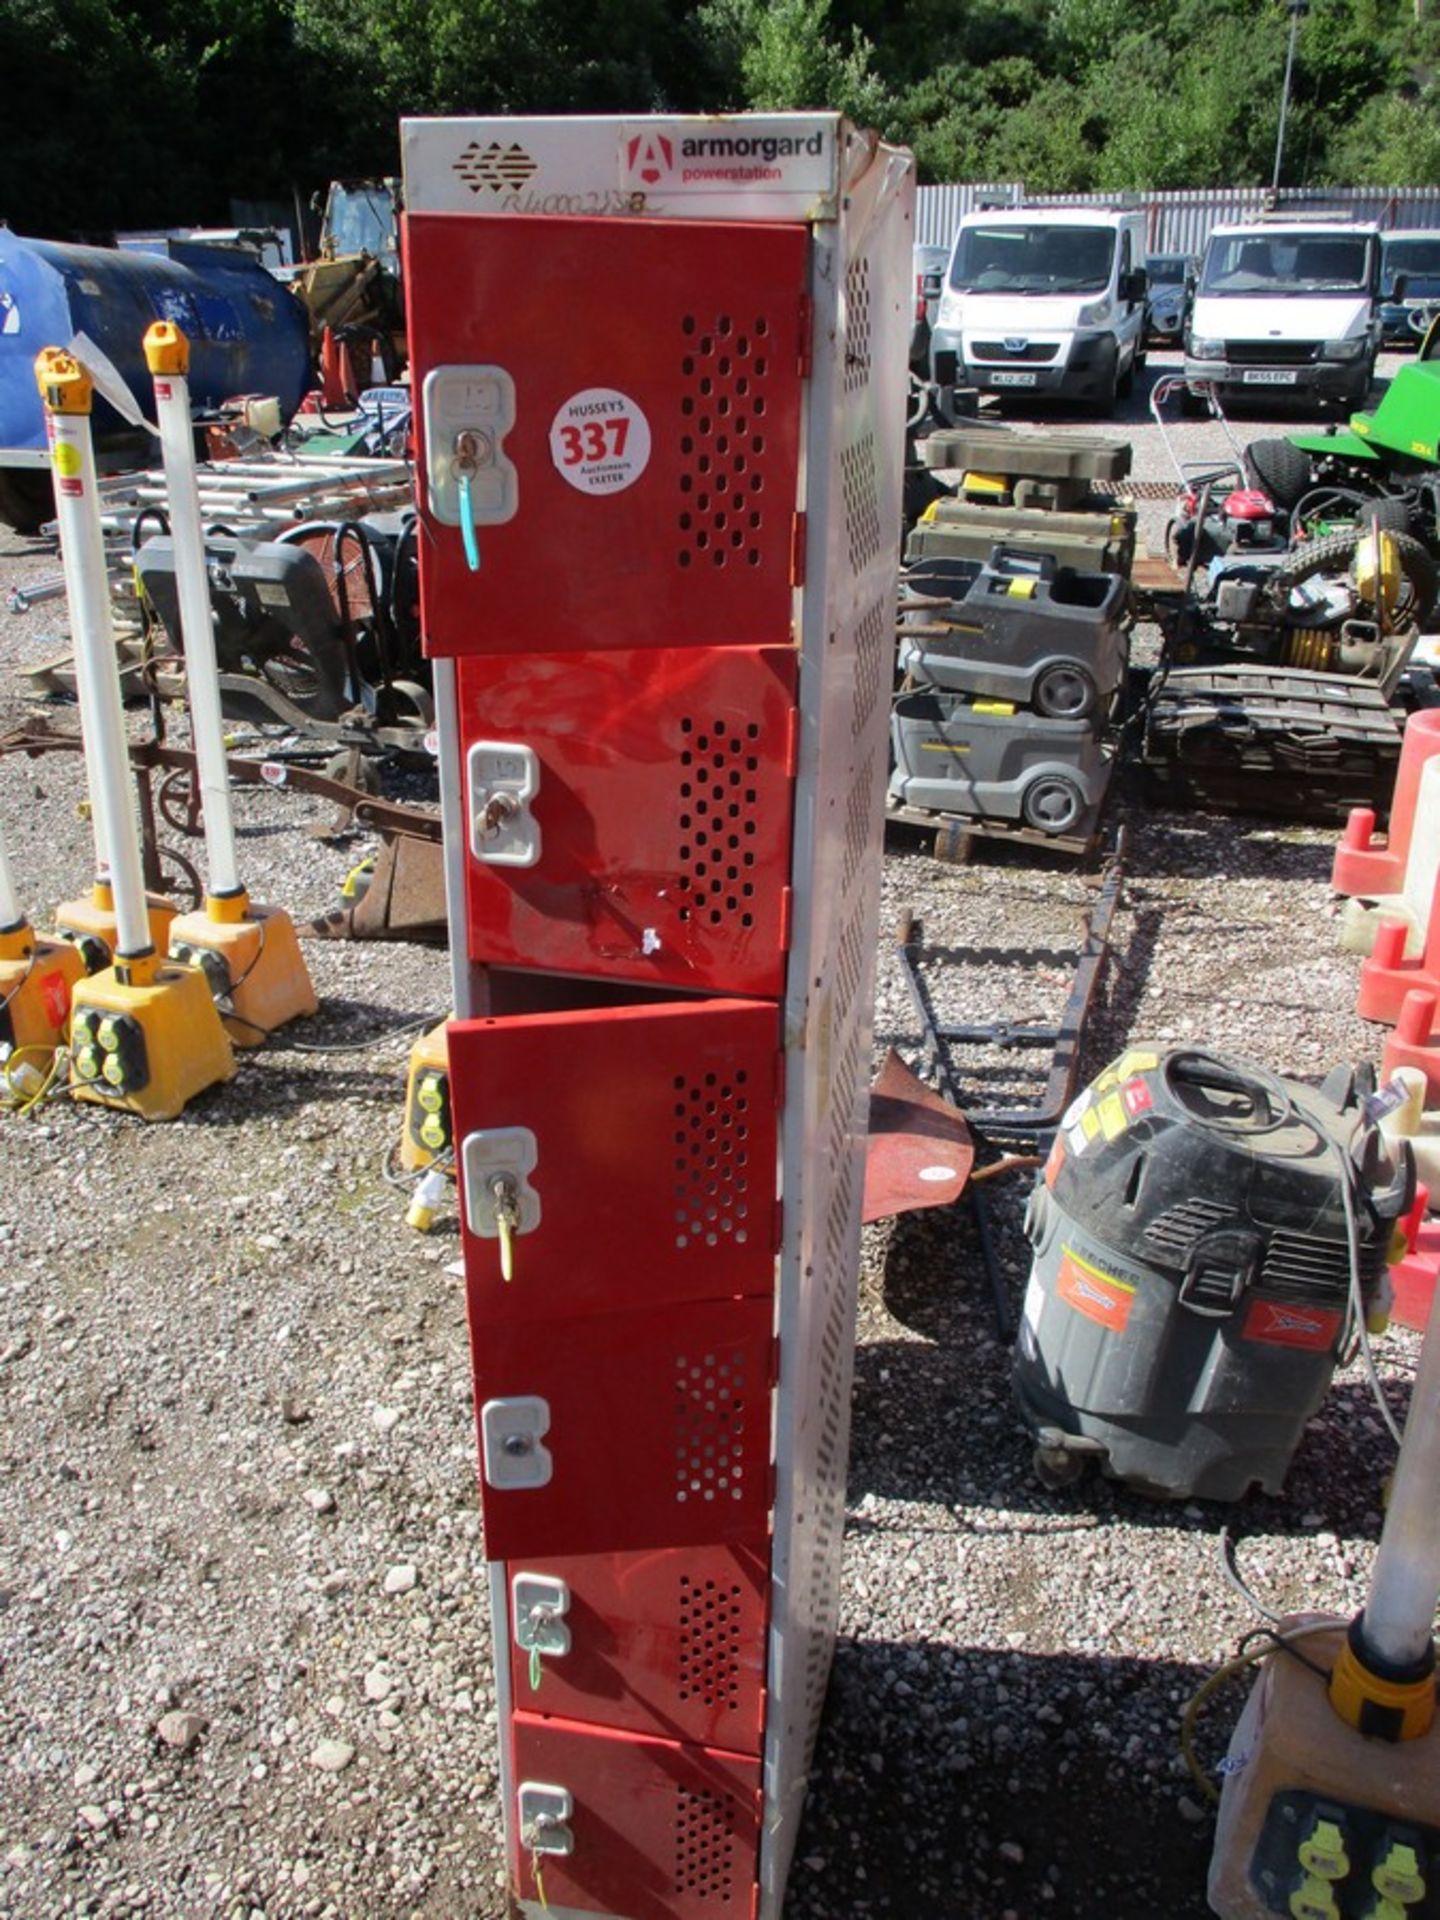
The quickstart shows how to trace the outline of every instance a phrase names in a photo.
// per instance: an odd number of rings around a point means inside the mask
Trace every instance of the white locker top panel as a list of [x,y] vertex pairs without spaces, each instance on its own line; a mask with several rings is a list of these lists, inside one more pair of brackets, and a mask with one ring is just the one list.
[[453,213],[601,215],[816,223],[837,219],[841,192],[855,163],[855,148],[871,152],[874,137],[857,134],[835,114],[789,113],[775,115],[425,119],[401,121],[405,204],[410,213]]

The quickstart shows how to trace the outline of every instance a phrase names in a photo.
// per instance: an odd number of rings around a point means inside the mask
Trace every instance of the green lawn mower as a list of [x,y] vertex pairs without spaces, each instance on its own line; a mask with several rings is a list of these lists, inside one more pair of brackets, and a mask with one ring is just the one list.
[[1399,368],[1374,413],[1356,413],[1345,428],[1252,441],[1244,452],[1250,479],[1288,516],[1291,544],[1319,538],[1360,522],[1378,522],[1385,530],[1414,537],[1440,554],[1440,323],[1432,324],[1416,360]]

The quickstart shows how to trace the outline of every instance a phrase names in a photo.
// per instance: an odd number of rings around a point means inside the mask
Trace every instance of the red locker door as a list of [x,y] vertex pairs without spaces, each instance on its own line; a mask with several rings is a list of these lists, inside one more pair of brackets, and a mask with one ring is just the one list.
[[[597,1313],[771,1294],[778,1237],[777,1120],[780,1034],[778,1009],[768,1003],[713,1000],[459,1021],[448,1028],[450,1084],[460,1181],[470,1319],[477,1332],[503,1324],[547,1325]],[[522,1216],[513,1243],[513,1279],[504,1280],[488,1185],[498,1171],[513,1178]]]
[[766,1531],[772,1499],[770,1410],[774,1349],[771,1300],[766,1298],[648,1309],[539,1326],[471,1325],[487,1559],[528,1560],[540,1554],[584,1554],[751,1541]]
[[[569,1853],[541,1855],[544,1898],[552,1908],[626,1916],[631,1920],[750,1920],[756,1910],[761,1796],[760,1761],[694,1746],[603,1732],[519,1714],[511,1722],[515,1801],[550,1806],[543,1794],[525,1795],[526,1786],[561,1788],[570,1796]],[[539,1902],[533,1857],[522,1836],[512,1868],[521,1899]],[[511,1829],[521,1836],[524,1822],[517,1809]]]
[[[751,1547],[666,1548],[646,1553],[549,1556],[509,1563],[506,1572],[516,1706],[530,1712],[752,1754],[761,1752],[764,1716],[769,1543],[763,1538]],[[535,1639],[561,1649],[528,1656]],[[555,1608],[553,1625],[540,1618],[545,1607]]]
[[791,794],[794,771],[796,662],[791,649],[684,649],[467,659],[458,671],[460,738],[518,747],[536,758],[529,865],[512,864],[513,835],[484,829],[495,751],[481,749],[467,766],[466,819],[472,823],[466,894],[471,958],[482,963],[534,967],[737,994],[781,995],[788,935]]
[[417,412],[417,471],[424,524],[420,550],[424,642],[432,655],[662,646],[785,644],[790,638],[803,358],[808,349],[807,234],[803,227],[644,220],[412,215],[405,224],[411,355],[417,395],[436,368],[495,367],[513,383],[513,423],[503,430],[502,456],[512,469],[514,517],[479,529],[480,568],[469,571],[459,527],[434,518],[428,496],[429,449],[422,405]]

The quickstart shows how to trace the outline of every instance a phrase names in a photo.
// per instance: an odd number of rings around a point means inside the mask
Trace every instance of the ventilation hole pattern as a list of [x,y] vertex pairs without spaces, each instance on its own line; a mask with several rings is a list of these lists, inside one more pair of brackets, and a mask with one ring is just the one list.
[[[861,1033],[855,1026],[842,1057],[833,1088],[827,1152],[832,1179],[824,1231],[823,1296],[827,1302],[818,1337],[816,1471],[809,1506],[809,1523],[797,1562],[798,1588],[808,1596],[804,1614],[809,1626],[804,1661],[804,1706],[799,1719],[814,1733],[824,1695],[838,1613],[838,1582],[834,1574],[841,1550],[847,1465],[847,1414],[852,1370],[853,1308],[849,1287],[843,1283],[855,1192],[852,1141],[861,1065]],[[855,913],[850,926],[863,930],[863,914]]]
[[736,1844],[734,1807],[722,1796],[702,1788],[688,1788],[677,1785],[675,1803],[675,1892],[694,1899],[728,1903],[734,1891]]
[[740,1662],[742,1607],[742,1587],[738,1584],[679,1576],[679,1625],[678,1696],[681,1701],[698,1700],[707,1706],[735,1712],[740,1707]]
[[679,919],[719,928],[730,919],[746,930],[754,926],[755,879],[761,731],[757,723],[704,722],[688,716],[682,719],[678,819]]
[[764,460],[773,355],[772,323],[762,315],[749,322],[724,313],[708,321],[691,313],[682,318],[681,369],[684,385],[680,400],[679,445],[681,461],[677,562],[681,568],[761,565],[766,479]]
[[711,1353],[696,1361],[682,1354],[675,1359],[675,1477],[677,1505],[742,1499],[745,1472],[744,1357],[741,1353],[718,1355]]
[[864,737],[884,688],[888,686],[891,664],[892,630],[887,622],[884,601],[876,600],[858,624],[855,637],[852,724],[852,740],[857,742]]
[[[861,1034],[857,1025],[851,1033],[832,1086],[827,1160],[834,1179],[826,1219],[824,1242],[827,1276],[835,1274],[847,1250],[853,1194],[853,1140],[856,1122],[855,1105],[858,1086]],[[858,928],[863,926],[858,913],[850,924]]]
[[835,972],[837,1005],[849,1005],[858,997],[863,969],[864,926],[859,913],[850,915],[837,952]]
[[847,800],[841,875],[841,897],[847,897],[855,879],[866,867],[870,840],[870,825],[875,802],[874,781],[875,757],[873,749],[866,757],[853,780]]
[[882,549],[874,434],[868,433],[841,454],[841,480],[849,561],[852,573],[859,574],[879,556]]
[[851,262],[846,277],[846,333],[844,390],[847,395],[859,392],[869,384],[871,369],[871,303],[868,258],[858,257]]
[[749,1188],[748,1161],[750,1103],[747,1072],[738,1068],[728,1079],[711,1072],[695,1083],[680,1075],[673,1080],[674,1210],[677,1249],[746,1243],[749,1233]]

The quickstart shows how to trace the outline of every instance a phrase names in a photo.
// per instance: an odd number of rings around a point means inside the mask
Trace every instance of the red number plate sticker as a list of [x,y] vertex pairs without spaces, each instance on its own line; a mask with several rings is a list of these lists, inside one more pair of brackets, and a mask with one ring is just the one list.
[[641,477],[651,458],[651,433],[645,414],[632,399],[615,389],[593,388],[576,393],[558,409],[550,431],[551,460],[563,478],[582,493],[613,494],[626,490]]

